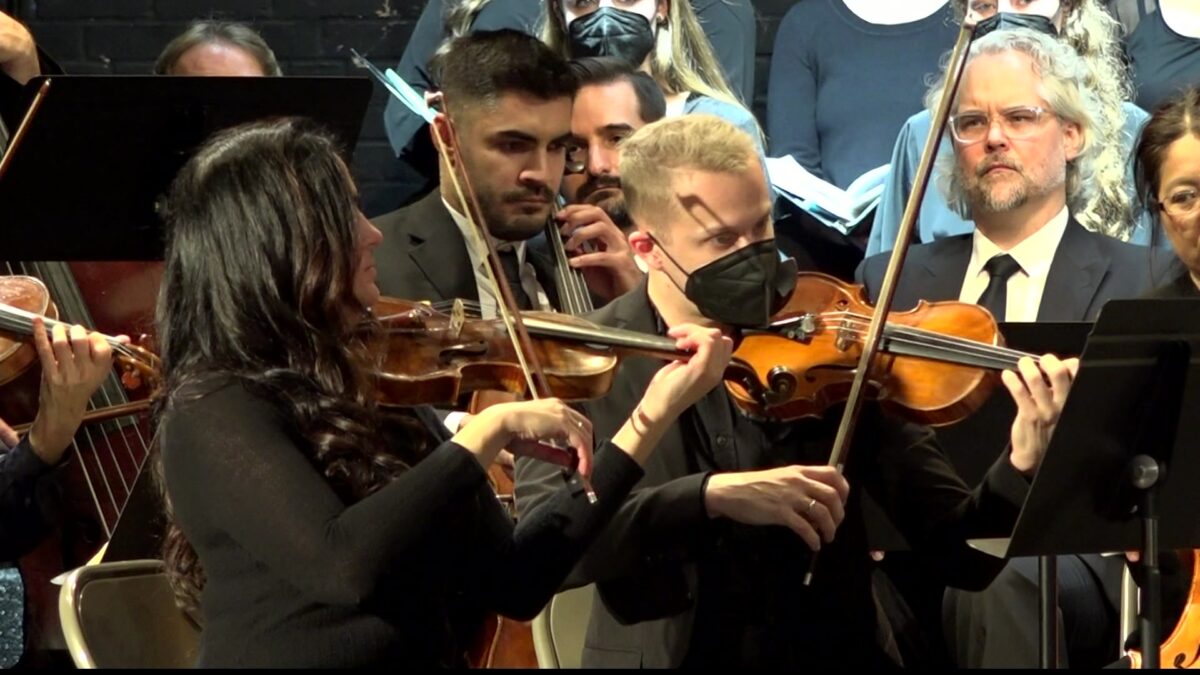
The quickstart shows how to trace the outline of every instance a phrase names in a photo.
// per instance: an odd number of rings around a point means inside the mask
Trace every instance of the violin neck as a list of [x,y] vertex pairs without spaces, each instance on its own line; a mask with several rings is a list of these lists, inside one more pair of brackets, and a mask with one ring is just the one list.
[[668,338],[619,329],[606,328],[601,331],[589,326],[584,326],[527,316],[524,320],[529,333],[542,337],[561,339],[566,341],[579,342],[618,349],[625,353],[661,358],[674,359],[689,355],[675,347],[675,341]]
[[923,358],[959,365],[995,370],[1015,369],[1019,360],[1024,357],[1033,355],[1017,350],[926,330],[897,325],[889,325],[885,328],[880,348],[884,352],[896,355]]
[[[33,335],[33,320],[40,316],[22,309],[0,302],[0,331],[21,335]],[[103,337],[116,352],[130,356],[128,348],[121,342],[110,336],[104,335]],[[62,325],[69,330],[69,325],[51,318],[42,316],[43,320],[48,331],[52,330],[55,326]]]

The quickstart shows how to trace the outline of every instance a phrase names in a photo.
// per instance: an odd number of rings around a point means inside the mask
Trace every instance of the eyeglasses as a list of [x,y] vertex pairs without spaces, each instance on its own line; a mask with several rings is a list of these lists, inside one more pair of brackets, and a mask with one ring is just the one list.
[[1172,193],[1164,200],[1159,201],[1159,208],[1170,216],[1177,218],[1187,217],[1196,212],[1200,206],[1200,193],[1196,189],[1186,188]]
[[580,174],[586,172],[588,150],[586,146],[574,143],[569,143],[566,150],[564,171],[565,175]]
[[[1032,106],[1021,106],[1007,109],[999,113],[999,120],[1006,138],[1018,140],[1032,136],[1038,129],[1043,115],[1053,112],[1040,107]],[[992,116],[982,112],[973,111],[950,116],[949,121],[950,130],[956,141],[963,145],[975,144],[984,140],[989,132],[993,121]]]

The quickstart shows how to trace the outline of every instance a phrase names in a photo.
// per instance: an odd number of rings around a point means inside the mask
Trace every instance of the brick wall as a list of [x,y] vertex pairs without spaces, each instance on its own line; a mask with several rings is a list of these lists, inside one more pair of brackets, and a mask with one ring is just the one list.
[[[193,19],[209,17],[245,21],[258,28],[275,52],[286,75],[331,75],[363,73],[349,63],[348,50],[351,46],[380,66],[396,66],[425,0],[8,0],[8,8],[31,28],[38,42],[71,74],[148,74],[161,48]],[[388,190],[398,178],[396,165],[382,127],[382,112],[387,94],[377,86],[353,160],[369,215],[393,206]],[[752,0],[759,15],[758,50],[754,110],[763,120],[769,57],[776,27],[786,10],[798,0]]]

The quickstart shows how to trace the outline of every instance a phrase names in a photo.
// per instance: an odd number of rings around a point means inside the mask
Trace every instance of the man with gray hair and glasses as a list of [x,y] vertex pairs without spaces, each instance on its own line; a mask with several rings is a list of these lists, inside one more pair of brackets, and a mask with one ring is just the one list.
[[[894,309],[910,309],[919,301],[957,300],[986,306],[999,322],[1092,321],[1109,299],[1136,297],[1152,286],[1150,251],[1086,229],[1072,216],[1089,199],[1098,147],[1094,131],[1100,108],[1096,96],[1084,86],[1086,65],[1069,46],[1042,33],[1020,29],[990,33],[973,44],[947,127],[953,139],[953,155],[942,158],[940,186],[951,207],[976,224],[974,232],[911,247],[897,288]],[[947,590],[944,609],[948,645],[959,667],[1037,666],[1037,560],[1013,559],[989,588],[979,594]],[[1071,666],[1098,667],[1113,660],[1117,654],[1115,612],[1122,560],[1091,555],[1059,557],[1061,628]],[[877,296],[890,253],[865,259],[857,272],[872,300]]]

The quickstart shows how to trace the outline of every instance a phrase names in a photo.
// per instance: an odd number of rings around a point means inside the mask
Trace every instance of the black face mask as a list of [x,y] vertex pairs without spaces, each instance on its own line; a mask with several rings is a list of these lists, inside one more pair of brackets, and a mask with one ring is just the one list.
[[640,67],[655,45],[655,35],[648,20],[643,15],[606,6],[571,22],[568,28],[568,51],[571,58],[606,56],[619,58],[635,67]]
[[976,24],[975,39],[981,38],[992,32],[999,30],[1027,29],[1057,38],[1059,33],[1050,18],[1035,14],[1000,12]]
[[795,259],[781,260],[774,239],[761,240],[717,259],[689,273],[679,265],[658,240],[653,240],[674,265],[687,275],[686,285],[682,290],[685,296],[696,305],[703,316],[723,324],[744,328],[760,328],[766,326],[773,315],[783,307],[796,285],[797,267]]

